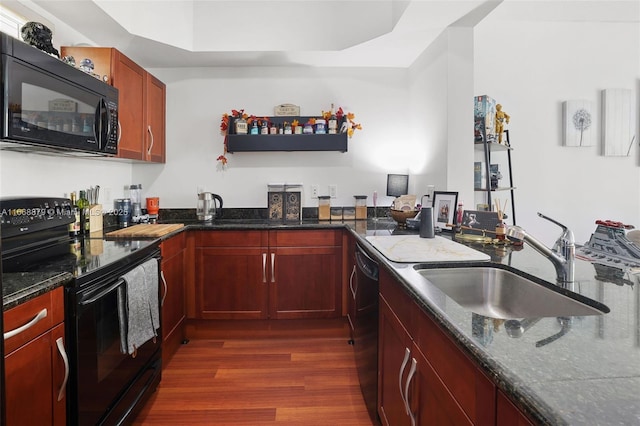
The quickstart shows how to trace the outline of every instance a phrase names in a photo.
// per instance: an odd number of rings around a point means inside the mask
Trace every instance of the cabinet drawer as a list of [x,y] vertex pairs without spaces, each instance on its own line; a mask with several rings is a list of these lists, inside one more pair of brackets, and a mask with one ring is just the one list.
[[[5,354],[9,354],[26,343],[60,323],[64,322],[64,302],[63,287],[58,288],[4,312],[4,333],[10,332],[28,324],[33,321],[33,325],[25,329],[21,332],[9,338],[4,340]],[[47,314],[41,314],[42,319],[34,320],[45,309]]]
[[404,289],[401,284],[398,283],[396,279],[391,276],[387,270],[381,267],[379,270],[379,286],[381,295],[413,339],[415,339],[414,327],[418,308]]
[[269,247],[309,247],[330,246],[334,247],[342,245],[342,230],[331,230],[323,229],[321,230],[300,230],[278,231],[269,231]]
[[181,233],[170,238],[162,242],[160,246],[163,260],[169,259],[174,256],[178,253],[186,248],[186,232],[181,232]]
[[445,333],[424,311],[420,310],[418,314],[418,322],[417,333],[414,337],[418,347],[452,395],[474,424],[494,424],[495,418],[495,386]]
[[195,238],[195,247],[266,247],[268,242],[267,237],[267,231],[254,230],[226,231],[214,230],[216,231],[197,231]]

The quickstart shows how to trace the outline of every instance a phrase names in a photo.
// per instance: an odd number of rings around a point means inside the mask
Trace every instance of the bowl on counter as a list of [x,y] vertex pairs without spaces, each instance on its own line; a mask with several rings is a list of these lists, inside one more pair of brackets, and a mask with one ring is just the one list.
[[418,210],[400,210],[390,209],[390,214],[393,219],[401,226],[406,226],[407,219],[412,219],[418,214]]

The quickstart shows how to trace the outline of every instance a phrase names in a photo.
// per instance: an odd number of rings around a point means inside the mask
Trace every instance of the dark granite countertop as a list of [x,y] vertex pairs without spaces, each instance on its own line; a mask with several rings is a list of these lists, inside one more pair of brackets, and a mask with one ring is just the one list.
[[[640,424],[640,275],[616,274],[595,268],[590,262],[576,260],[575,292],[604,304],[611,310],[605,315],[570,317],[570,331],[556,340],[538,347],[536,343],[558,334],[562,328],[557,317],[541,318],[519,338],[508,337],[502,320],[476,314],[461,306],[431,284],[423,282],[417,284],[411,270],[414,264],[402,264],[389,261],[367,242],[366,235],[384,235],[384,231],[369,231],[357,233],[360,243],[400,281],[423,309],[446,330],[468,355],[478,363],[499,388],[512,398],[520,408],[540,424],[559,425],[623,425]],[[555,283],[555,270],[550,261],[526,245],[520,250],[514,251],[490,245],[468,244],[472,247],[489,254],[493,263],[527,273],[551,283]],[[457,262],[455,266],[469,266]]]
[[[417,231],[397,229],[393,220],[334,222],[321,222],[314,218],[292,223],[271,221],[259,217],[227,218],[205,223],[178,215],[164,218],[163,223],[185,223],[185,228],[161,238],[169,238],[177,233],[190,230],[261,229],[294,229],[349,228],[365,248],[400,281],[423,309],[444,328],[468,355],[478,363],[499,388],[512,398],[520,408],[540,424],[602,425],[621,424],[638,424],[640,420],[640,308],[639,275],[605,275],[591,264],[580,260],[576,261],[576,292],[607,305],[611,311],[605,315],[572,317],[570,331],[551,343],[536,348],[536,343],[559,332],[561,327],[557,318],[542,318],[519,338],[508,337],[502,321],[475,314],[462,307],[431,285],[416,285],[406,272],[414,265],[390,262],[365,239],[369,235],[407,235]],[[469,244],[474,248],[489,254],[491,261],[555,283],[555,270],[549,261],[527,246],[517,251],[489,245]],[[19,295],[33,288],[42,293],[73,278],[68,273],[40,277],[18,274],[5,274],[2,281],[5,289],[4,308],[18,304]],[[26,288],[13,295],[6,287],[18,282],[31,281]]]
[[72,274],[65,272],[28,272],[24,273],[4,273],[2,277],[3,295],[3,312],[56,288],[70,283],[73,279]]

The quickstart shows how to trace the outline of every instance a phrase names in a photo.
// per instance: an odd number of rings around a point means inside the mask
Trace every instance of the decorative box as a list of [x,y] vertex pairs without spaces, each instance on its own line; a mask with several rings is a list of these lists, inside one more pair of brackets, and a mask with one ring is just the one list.
[[474,143],[481,143],[485,142],[490,143],[494,142],[496,137],[495,126],[496,102],[494,99],[486,95],[483,95],[474,97]]

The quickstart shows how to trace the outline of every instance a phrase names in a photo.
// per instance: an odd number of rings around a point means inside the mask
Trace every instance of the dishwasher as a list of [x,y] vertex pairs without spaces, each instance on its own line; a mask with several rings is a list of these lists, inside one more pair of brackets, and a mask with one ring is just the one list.
[[348,318],[351,323],[352,331],[352,343],[354,347],[354,352],[359,381],[364,400],[371,419],[374,425],[379,424],[377,412],[378,325],[378,301],[379,285],[378,281],[379,271],[378,263],[369,256],[360,246],[356,243],[354,273],[351,278],[350,285],[351,307],[348,314]]

